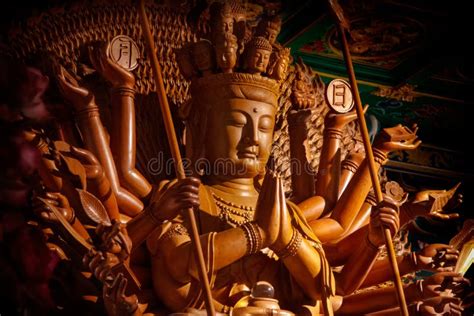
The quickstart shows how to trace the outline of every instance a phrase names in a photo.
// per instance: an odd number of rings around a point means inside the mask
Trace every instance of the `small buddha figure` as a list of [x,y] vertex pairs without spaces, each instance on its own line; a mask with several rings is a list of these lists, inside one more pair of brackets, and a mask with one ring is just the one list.
[[271,65],[269,72],[270,77],[274,79],[279,81],[284,79],[286,76],[287,71],[290,60],[290,50],[289,48],[285,48],[280,50],[277,54],[272,54],[270,65]]
[[293,90],[292,99],[293,103],[297,105],[301,108],[308,108],[315,104],[316,100],[314,88],[311,82],[305,73],[303,68],[296,64],[296,78],[293,84]]
[[232,7],[226,1],[222,4],[216,2],[211,8],[211,20],[213,21],[212,28],[212,37],[215,42],[217,37],[226,33],[233,34],[234,24],[234,18],[232,12]]
[[216,53],[216,58],[217,64],[222,71],[226,73],[231,73],[236,64],[237,60],[237,50],[238,46],[237,41],[237,37],[230,33],[226,33],[226,34],[219,36],[215,47]]
[[255,35],[257,36],[261,36],[267,39],[271,45],[275,45],[276,39],[280,31],[282,22],[280,17],[278,16],[268,16],[263,18],[262,19],[259,23],[258,23]]
[[240,55],[244,52],[245,42],[251,38],[251,31],[249,27],[246,22],[247,13],[240,2],[241,1],[235,0],[226,1],[231,8],[232,14],[234,18],[233,34],[237,36],[238,44],[238,54]]
[[272,51],[272,47],[269,41],[263,37],[259,36],[253,38],[247,45],[245,52],[245,62],[244,69],[248,72],[252,74],[260,74],[266,72],[269,62]]
[[192,48],[192,56],[194,64],[201,74],[205,76],[211,74],[214,68],[214,51],[211,43],[207,40],[199,40]]

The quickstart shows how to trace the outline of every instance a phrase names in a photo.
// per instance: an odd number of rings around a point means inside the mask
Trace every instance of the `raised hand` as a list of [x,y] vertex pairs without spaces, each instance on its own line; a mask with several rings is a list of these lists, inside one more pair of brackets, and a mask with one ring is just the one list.
[[398,207],[395,201],[394,201],[389,197],[385,194],[384,199],[377,207],[372,209],[370,220],[368,238],[371,244],[378,247],[382,246],[384,244],[385,240],[383,232],[383,228],[389,228],[392,236],[396,234],[399,228],[399,220]]
[[459,218],[459,213],[444,213],[453,210],[461,204],[463,200],[462,194],[456,192],[461,184],[459,183],[449,190],[426,190],[418,192],[408,206],[412,214],[417,215],[430,217],[434,219],[447,220]]
[[97,247],[102,251],[110,253],[116,256],[119,260],[123,261],[129,256],[132,245],[131,241],[124,226],[118,221],[114,220],[111,225],[107,225],[99,224],[96,229],[96,233],[100,240],[100,245]]
[[460,299],[453,297],[443,297],[439,296],[434,298],[428,299],[417,303],[417,314],[425,316],[448,315],[462,315],[463,308],[462,308]]
[[279,190],[279,195],[278,200],[280,207],[280,213],[281,217],[280,222],[280,231],[277,239],[275,243],[271,248],[275,251],[280,251],[287,246],[290,242],[293,235],[294,228],[292,224],[291,219],[285,199],[284,192],[280,176],[276,179]]
[[198,191],[199,193],[200,179],[189,177],[182,180],[170,182],[162,189],[157,192],[152,196],[148,211],[150,211],[154,217],[160,221],[169,220],[177,216],[183,210],[190,208],[199,207],[199,200]]
[[133,89],[135,82],[135,78],[133,74],[129,71],[122,67],[111,59],[107,54],[105,44],[100,46],[89,46],[89,57],[95,69],[108,81],[115,87],[125,87]]
[[107,254],[100,251],[96,251],[95,249],[91,249],[88,253],[85,254],[82,261],[84,265],[93,273],[94,277],[103,283],[112,282],[114,278],[112,272],[112,267],[116,265],[117,261],[112,259]]
[[[60,221],[53,212],[52,207],[55,207],[63,216],[69,223],[73,222],[75,217],[74,210],[70,207],[68,199],[60,193],[46,192],[43,196],[39,197],[42,199],[34,198],[33,201],[34,212],[45,221],[49,223],[57,223]],[[47,200],[47,203],[43,202]]]
[[456,264],[458,258],[459,252],[455,249],[448,245],[442,244],[431,244],[424,248],[419,252],[415,253],[416,259],[416,268],[419,269],[428,270],[436,272],[440,272],[453,271],[454,267]]
[[393,151],[400,150],[412,150],[417,148],[421,143],[416,134],[418,130],[418,128],[415,124],[412,129],[411,129],[400,124],[391,128],[385,128],[376,136],[373,147],[378,149],[386,153]]
[[281,200],[281,185],[279,185],[276,177],[268,170],[264,178],[261,191],[259,195],[256,208],[255,219],[256,223],[260,230],[263,241],[263,247],[267,247],[274,244],[280,234],[282,205],[286,202]]
[[[351,122],[357,119],[357,114],[356,110],[352,110],[352,111],[345,113],[337,113],[333,111],[328,112],[328,113],[325,118],[325,128],[334,128],[339,130],[341,129]],[[367,110],[369,106],[367,104],[364,108],[364,114]]]
[[96,179],[99,177],[105,176],[102,167],[97,159],[90,151],[78,147],[70,146],[70,152],[74,158],[75,158],[84,166],[86,173],[86,177],[89,179]]
[[433,297],[442,296],[450,297],[457,296],[462,293],[463,293],[466,288],[470,286],[470,281],[462,276],[461,274],[452,272],[441,272],[433,275],[423,280],[417,281],[421,283],[421,293],[419,293],[423,299],[428,299]]
[[80,86],[77,80],[60,65],[59,72],[57,75],[60,90],[64,98],[72,104],[76,111],[80,111],[86,109],[91,103],[94,99],[93,95],[90,91],[85,88]]
[[124,316],[133,315],[135,316],[142,315],[141,311],[139,308],[138,299],[136,295],[126,296],[125,294],[127,286],[128,280],[123,276],[124,275],[120,273],[114,278],[113,282],[105,283],[103,287],[103,294],[104,304],[106,309],[109,316]]

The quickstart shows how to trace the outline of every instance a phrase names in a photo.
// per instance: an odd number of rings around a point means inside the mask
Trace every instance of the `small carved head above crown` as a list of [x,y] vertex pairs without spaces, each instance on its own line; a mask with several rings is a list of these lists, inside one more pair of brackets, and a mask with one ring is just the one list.
[[270,43],[265,37],[258,36],[251,39],[247,46],[245,50],[245,63],[244,68],[247,72],[255,74],[258,73],[265,73],[269,62],[272,51],[272,47]]
[[258,23],[255,35],[265,37],[272,45],[274,44],[279,33],[281,29],[281,24],[282,22],[280,17],[278,16],[269,16],[262,18],[262,20]]
[[216,54],[216,60],[219,67],[222,71],[226,73],[230,73],[235,66],[237,61],[237,53],[238,45],[236,36],[230,33],[226,33],[221,35],[216,38],[215,48]]
[[214,50],[211,42],[203,39],[195,43],[192,47],[192,56],[194,64],[199,71],[204,75],[210,74],[214,68]]
[[282,48],[277,53],[273,53],[271,57],[270,66],[268,72],[271,78],[275,79],[279,81],[285,79],[287,71],[290,61],[290,48]]
[[215,2],[211,7],[212,38],[215,38],[223,34],[228,33],[233,33],[234,19],[232,8],[229,3],[225,2],[226,3],[219,3]]

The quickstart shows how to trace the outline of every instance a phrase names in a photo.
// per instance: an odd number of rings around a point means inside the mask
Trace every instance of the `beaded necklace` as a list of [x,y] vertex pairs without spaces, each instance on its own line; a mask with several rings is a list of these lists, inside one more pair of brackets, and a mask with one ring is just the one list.
[[[245,205],[239,205],[232,202],[226,200],[219,196],[215,193],[211,191],[211,193],[219,210],[219,218],[223,221],[231,223],[235,225],[240,226],[252,220],[255,210],[253,207]],[[243,219],[237,219],[236,216],[241,218]]]

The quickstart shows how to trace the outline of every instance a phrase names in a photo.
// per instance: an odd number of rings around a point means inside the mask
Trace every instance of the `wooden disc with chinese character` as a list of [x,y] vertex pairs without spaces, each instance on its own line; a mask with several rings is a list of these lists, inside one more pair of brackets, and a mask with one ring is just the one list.
[[124,68],[130,71],[134,69],[138,66],[139,52],[137,45],[133,39],[125,35],[118,35],[111,40],[108,47],[107,52],[110,58],[115,62]]
[[327,85],[326,92],[326,99],[329,105],[332,109],[338,113],[346,113],[352,110],[354,103],[352,92],[349,83],[342,79],[334,79]]

